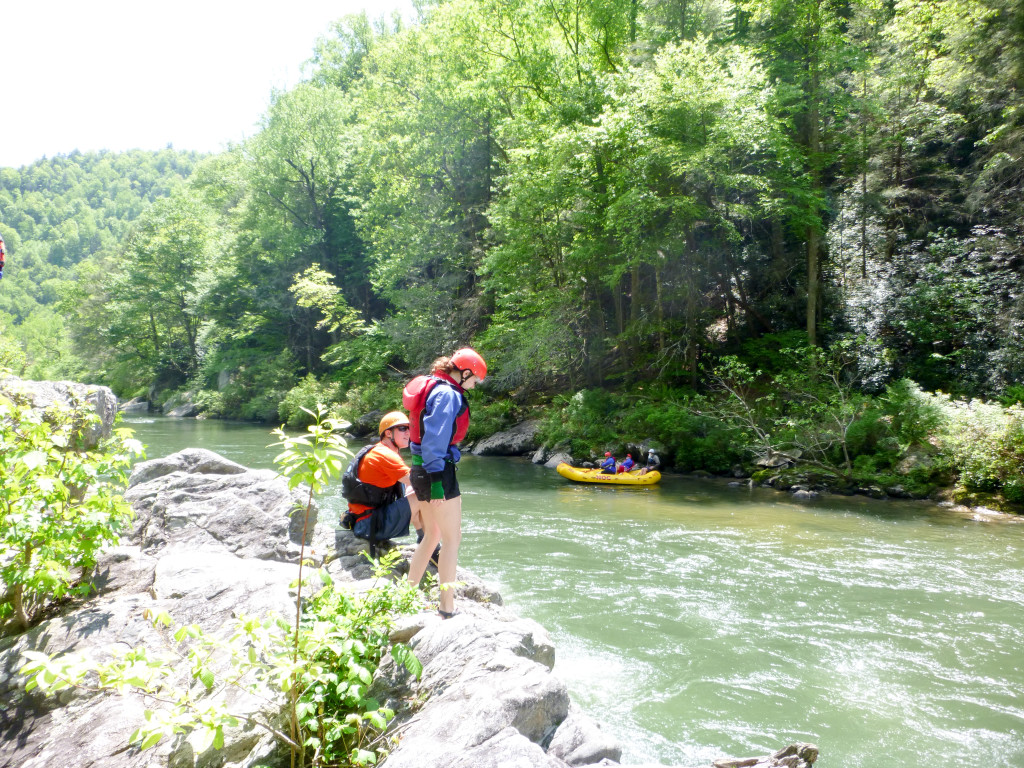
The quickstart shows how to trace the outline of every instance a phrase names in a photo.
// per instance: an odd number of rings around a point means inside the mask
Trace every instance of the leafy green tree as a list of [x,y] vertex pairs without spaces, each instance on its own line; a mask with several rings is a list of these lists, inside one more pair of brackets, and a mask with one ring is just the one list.
[[738,5],[744,24],[744,38],[754,41],[769,73],[777,85],[778,100],[776,110],[788,121],[793,137],[802,150],[802,171],[809,181],[809,193],[792,202],[788,225],[802,235],[806,259],[806,330],[812,345],[817,343],[821,296],[822,237],[826,227],[824,201],[828,175],[835,160],[833,139],[830,128],[845,112],[846,93],[840,86],[840,76],[861,59],[860,52],[845,33],[845,18],[856,4],[826,0],[800,0],[793,2],[778,0],[746,0]]
[[202,307],[204,274],[212,257],[214,244],[213,223],[210,213],[202,203],[190,195],[180,194],[156,203],[147,211],[127,240],[121,269],[112,282],[107,337],[120,348],[121,355],[139,360],[157,380],[163,378],[169,383],[183,383],[196,369],[200,360],[198,334],[203,315]]

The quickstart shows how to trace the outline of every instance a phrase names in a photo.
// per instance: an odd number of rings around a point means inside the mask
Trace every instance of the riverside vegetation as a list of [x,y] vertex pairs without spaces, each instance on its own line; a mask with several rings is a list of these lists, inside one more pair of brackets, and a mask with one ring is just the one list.
[[800,453],[801,480],[837,488],[875,487],[917,497],[950,487],[955,495],[1012,510],[1023,501],[1020,400],[1024,397],[1024,98],[1024,10],[1018,0],[796,0],[627,1],[435,0],[419,4],[416,19],[339,19],[316,45],[303,83],[275,95],[257,135],[214,157],[177,152],[68,155],[0,172],[0,225],[10,252],[0,297],[0,356],[25,376],[103,381],[124,398],[191,401],[207,416],[305,424],[304,410],[323,401],[347,418],[397,406],[399,381],[460,344],[472,343],[490,362],[489,401],[476,408],[472,438],[525,417],[543,417],[549,446],[567,441],[578,456],[650,442],[675,469],[725,472],[767,452]]
[[[25,650],[21,673],[28,678],[26,692],[37,688],[53,695],[66,688],[118,692],[135,689],[152,705],[142,726],[129,739],[144,750],[166,738],[194,731],[196,752],[222,748],[225,728],[240,726],[240,719],[219,695],[233,688],[264,698],[270,690],[288,701],[289,726],[283,730],[274,719],[254,719],[253,724],[274,734],[291,750],[293,766],[372,765],[387,744],[380,737],[395,713],[366,695],[382,656],[389,652],[412,676],[419,677],[423,667],[408,647],[389,638],[396,617],[422,608],[421,593],[406,580],[390,577],[401,553],[392,551],[373,563],[374,586],[358,595],[334,583],[324,569],[317,574],[323,586],[304,602],[302,597],[304,545],[299,555],[295,618],[291,623],[278,616],[240,616],[234,629],[204,629],[193,623],[174,630],[171,655],[143,646],[114,649],[112,660],[82,654],[55,656]],[[91,592],[91,570],[102,545],[114,543],[129,511],[119,492],[125,478],[110,471],[128,463],[121,449],[128,439],[126,429],[92,454],[75,450],[74,434],[89,418],[81,407],[44,415],[32,409],[19,410],[3,399],[4,448],[9,450],[8,475],[22,482],[5,484],[2,529],[16,540],[5,542],[3,585],[8,590],[0,606],[0,616],[14,615],[4,633],[23,632],[40,613],[27,614],[22,606],[51,604],[73,589],[80,598]],[[276,460],[291,489],[302,486],[308,493],[304,519],[308,527],[314,495],[341,472],[350,454],[332,421],[319,409],[305,433],[290,437],[278,432],[283,450]],[[30,490],[35,487],[66,492],[58,506]],[[52,519],[54,510],[64,525],[26,527],[29,518]],[[173,618],[160,610],[147,617],[157,626],[172,627]],[[191,669],[185,683],[175,677],[182,661]],[[42,553],[39,566],[31,567],[24,554]],[[47,450],[57,459],[48,464],[40,454]],[[67,496],[77,496],[80,502],[69,510]],[[47,581],[38,577],[44,568],[53,575]],[[77,518],[86,521],[70,530],[68,524]],[[49,466],[49,479],[37,470]]]

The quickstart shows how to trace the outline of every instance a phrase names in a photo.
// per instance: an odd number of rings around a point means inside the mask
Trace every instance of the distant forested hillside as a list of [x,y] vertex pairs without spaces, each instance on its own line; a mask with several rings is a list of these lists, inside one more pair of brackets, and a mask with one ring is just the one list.
[[113,264],[133,223],[153,201],[169,196],[189,176],[199,157],[196,153],[167,150],[156,152],[78,153],[41,160],[18,169],[0,167],[0,232],[4,237],[9,254],[0,289],[0,325],[9,353],[18,345],[20,363],[28,375],[49,376],[70,375],[83,369],[67,342],[63,314],[74,313],[74,307],[63,305],[77,293],[72,288],[81,263]]

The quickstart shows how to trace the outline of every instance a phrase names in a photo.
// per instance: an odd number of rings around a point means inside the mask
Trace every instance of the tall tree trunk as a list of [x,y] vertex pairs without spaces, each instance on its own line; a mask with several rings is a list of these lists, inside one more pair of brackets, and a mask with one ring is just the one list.
[[658,329],[658,348],[659,352],[663,351],[665,347],[665,337],[664,314],[662,275],[661,262],[665,261],[665,255],[660,249],[657,253],[659,260],[655,268],[655,278],[656,306]]
[[698,310],[698,294],[694,272],[694,263],[696,247],[691,231],[687,237],[686,280],[686,340],[685,359],[691,387],[697,389],[697,351],[699,330],[697,326]]
[[862,131],[861,140],[862,144],[861,153],[862,172],[861,177],[861,239],[861,275],[863,279],[867,278],[867,192],[868,153],[867,130],[867,76],[865,72],[863,80],[863,103],[862,112],[864,116],[862,120]]
[[625,320],[624,316],[622,279],[620,278],[615,287],[613,294],[614,305],[616,320],[616,326],[617,334],[621,336],[624,332],[624,328]]
[[819,246],[820,236],[817,228],[812,225],[807,228],[807,278],[808,282],[807,295],[806,317],[808,340],[812,346],[817,345],[817,306],[819,298]]
[[159,351],[161,347],[160,339],[153,311],[150,308],[149,313],[149,317],[152,336],[155,350]]

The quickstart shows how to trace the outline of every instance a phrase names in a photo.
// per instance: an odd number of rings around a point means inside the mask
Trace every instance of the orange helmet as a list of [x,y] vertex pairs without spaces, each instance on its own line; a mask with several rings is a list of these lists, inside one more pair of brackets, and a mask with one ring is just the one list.
[[457,350],[450,358],[453,365],[462,370],[468,370],[480,380],[483,381],[487,374],[487,367],[485,361],[474,349],[468,347]]
[[388,413],[383,416],[379,424],[378,434],[381,435],[388,429],[398,426],[409,425],[409,419],[405,414],[399,411],[394,411]]

